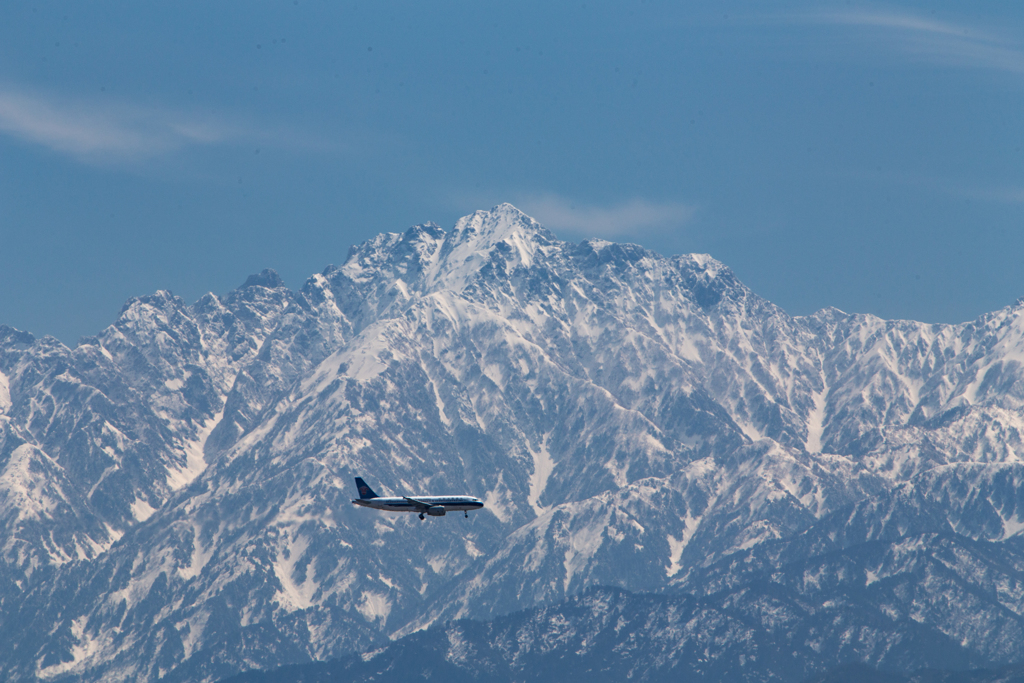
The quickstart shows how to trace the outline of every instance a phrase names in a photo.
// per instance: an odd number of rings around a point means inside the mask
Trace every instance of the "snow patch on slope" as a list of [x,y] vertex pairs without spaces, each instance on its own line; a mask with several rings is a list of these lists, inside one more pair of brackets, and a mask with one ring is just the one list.
[[701,517],[694,517],[688,512],[684,519],[684,527],[681,535],[678,539],[672,535],[667,536],[670,550],[669,559],[669,565],[666,570],[667,576],[670,577],[675,576],[683,567],[681,560],[682,553],[698,527]]
[[193,527],[192,550],[188,566],[179,566],[178,571],[179,575],[185,580],[189,580],[199,576],[213,554],[216,546],[217,539],[211,539],[210,543],[204,547],[201,536],[201,527],[194,523]]
[[131,505],[132,514],[137,521],[144,522],[149,519],[156,510],[156,508],[152,507],[148,502],[140,498],[136,498]]
[[68,672],[72,670],[82,662],[90,658],[98,652],[100,643],[98,639],[90,637],[85,630],[88,618],[87,616],[82,616],[72,620],[71,633],[75,641],[71,648],[71,660],[52,665],[48,667],[41,668],[42,658],[38,661],[37,676],[43,679],[49,679]]
[[548,443],[549,435],[544,435],[539,449],[535,450],[531,448],[530,452],[533,458],[533,471],[530,476],[530,490],[527,501],[539,517],[546,509],[540,505],[539,500],[546,486],[555,465],[548,449]]
[[10,385],[9,378],[4,373],[0,372],[0,414],[6,413],[8,409],[12,406],[12,402],[10,394]]
[[186,461],[184,466],[180,468],[168,468],[167,483],[172,490],[178,490],[188,485],[206,469],[207,463],[205,459],[204,450],[207,439],[217,425],[223,419],[224,411],[223,407],[216,415],[207,420],[198,431],[196,438],[186,443],[183,450],[186,456]]
[[301,583],[296,583],[294,577],[296,566],[305,553],[310,540],[304,535],[299,535],[291,539],[286,548],[279,550],[273,566],[275,574],[282,587],[274,596],[274,601],[278,603],[282,609],[288,612],[309,608],[314,604],[313,597],[319,586],[311,577],[310,567],[306,568],[305,577]]
[[673,535],[668,535],[667,538],[670,548],[669,565],[666,570],[667,577],[671,577],[678,573],[682,567],[680,562],[682,553],[686,544],[686,539],[676,539]]
[[45,469],[64,470],[40,449],[30,444],[23,444],[13,451],[0,476],[0,490],[6,493],[6,506],[17,510],[15,520],[49,518],[51,514],[64,499],[64,495],[50,479]]
[[1024,516],[1018,516],[1013,518],[1003,520],[1003,535],[1001,540],[1005,540],[1024,532]]
[[356,606],[357,611],[368,621],[378,621],[385,623],[391,610],[391,604],[385,595],[374,591],[364,591],[361,596],[360,600]]
[[828,388],[826,385],[821,391],[817,392],[813,395],[814,405],[808,416],[808,435],[805,444],[806,450],[811,453],[820,453],[822,448],[821,439],[824,429],[824,423]]

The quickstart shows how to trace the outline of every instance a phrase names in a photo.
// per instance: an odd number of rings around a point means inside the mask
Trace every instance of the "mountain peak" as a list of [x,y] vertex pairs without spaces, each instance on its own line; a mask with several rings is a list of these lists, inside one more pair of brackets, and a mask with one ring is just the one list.
[[517,234],[522,235],[533,233],[542,233],[547,239],[552,237],[550,233],[534,219],[509,203],[502,203],[492,207],[489,211],[479,210],[458,220],[453,230],[454,235],[470,235],[474,234],[488,242],[496,243]]
[[277,272],[273,269],[267,268],[257,274],[250,274],[240,288],[245,288],[253,286],[260,286],[270,289],[274,289],[284,287],[284,282]]
[[479,210],[458,220],[449,235],[444,246],[427,272],[428,280],[433,285],[460,291],[478,271],[496,259],[502,263],[501,270],[511,270],[518,266],[532,267],[538,255],[557,242],[556,238],[536,221],[509,203],[501,203],[487,211]]
[[556,241],[555,237],[537,221],[509,203],[495,205],[490,211],[479,210],[458,220],[451,233],[457,242],[473,245],[476,250],[485,251],[502,242],[509,244],[520,254],[524,263],[529,266],[538,245],[544,245]]

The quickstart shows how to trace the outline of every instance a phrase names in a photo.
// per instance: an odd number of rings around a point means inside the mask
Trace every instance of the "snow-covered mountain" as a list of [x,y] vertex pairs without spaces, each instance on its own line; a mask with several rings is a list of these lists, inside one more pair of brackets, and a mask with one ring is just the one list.
[[[826,310],[796,319],[749,290],[722,264],[703,254],[666,258],[638,247],[595,240],[566,244],[509,204],[462,218],[448,233],[431,224],[373,238],[293,292],[267,270],[223,298],[209,294],[191,306],[165,292],[129,301],[114,325],[72,348],[0,327],[0,521],[4,529],[0,593],[0,675],[8,680],[212,680],[241,670],[340,656],[453,619],[490,619],[519,610],[554,606],[596,585],[714,600],[766,582],[804,602],[791,618],[811,630],[813,605],[835,599],[810,585],[828,574],[849,595],[899,584],[898,600],[870,608],[873,628],[910,619],[958,644],[972,663],[1024,661],[1024,638],[994,638],[986,629],[1024,624],[1024,568],[1015,559],[1024,527],[1024,303],[957,325],[929,325]],[[428,520],[375,513],[350,506],[357,474],[383,493],[473,493],[488,502],[481,513]],[[913,558],[928,556],[963,579],[914,590]],[[979,603],[948,601],[949,585],[970,586]],[[842,650],[876,665],[885,659],[882,649]],[[809,635],[801,653],[832,646]],[[840,662],[827,652],[808,671]],[[827,558],[860,557],[845,570]]]

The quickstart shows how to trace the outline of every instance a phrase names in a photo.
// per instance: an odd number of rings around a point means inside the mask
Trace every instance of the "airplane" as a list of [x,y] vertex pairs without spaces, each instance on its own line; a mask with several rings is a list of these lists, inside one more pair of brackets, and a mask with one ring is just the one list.
[[417,512],[420,519],[424,521],[425,515],[436,516],[444,516],[447,511],[463,511],[466,518],[468,518],[468,511],[482,508],[484,504],[479,498],[463,495],[433,496],[419,496],[415,498],[405,496],[393,497],[380,497],[368,486],[362,478],[356,476],[355,481],[360,498],[351,501],[356,505],[381,510],[407,512]]

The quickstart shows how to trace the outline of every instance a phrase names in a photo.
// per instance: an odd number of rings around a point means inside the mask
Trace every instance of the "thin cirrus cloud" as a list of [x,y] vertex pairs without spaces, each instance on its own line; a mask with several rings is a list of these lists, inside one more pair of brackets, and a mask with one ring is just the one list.
[[518,203],[524,211],[546,226],[559,232],[570,233],[585,237],[621,237],[639,233],[660,233],[685,224],[693,217],[694,210],[693,206],[677,202],[653,202],[643,199],[633,199],[613,206],[599,206],[574,203],[560,196],[548,194],[520,199]]
[[1014,74],[1024,74],[1024,53],[1017,44],[992,32],[903,12],[887,11],[837,12],[806,15],[801,18],[809,22],[868,30],[873,30],[886,39],[890,46],[919,61],[947,66],[984,69]]
[[82,100],[76,101],[0,88],[0,133],[45,147],[53,151],[71,156],[81,161],[108,161],[125,160],[156,155],[190,145],[208,145],[222,142],[237,136],[237,132],[221,125],[172,111],[119,104],[96,103]]

